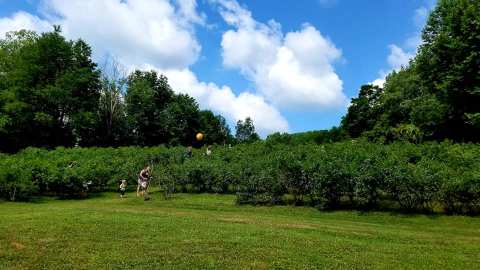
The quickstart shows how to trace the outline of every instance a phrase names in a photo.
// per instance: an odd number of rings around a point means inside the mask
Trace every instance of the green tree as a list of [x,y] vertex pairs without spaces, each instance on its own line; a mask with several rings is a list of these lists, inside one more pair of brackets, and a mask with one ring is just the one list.
[[11,143],[15,142],[12,129],[14,119],[11,117],[15,117],[16,121],[23,116],[17,115],[14,113],[26,104],[24,104],[16,99],[13,82],[11,79],[11,71],[15,66],[18,56],[18,51],[23,47],[33,43],[38,39],[38,35],[32,31],[21,30],[16,32],[7,32],[5,39],[0,39],[0,151],[9,149],[12,150],[16,147],[12,147]]
[[114,59],[111,59],[106,61],[102,71],[100,97],[98,111],[98,120],[96,132],[95,143],[96,145],[105,146],[119,146],[127,143],[128,133],[128,127],[126,111],[124,100],[124,93],[126,86],[127,80],[121,67]]
[[480,2],[469,0],[440,0],[435,9],[429,17],[427,24],[423,31],[423,42],[416,57],[405,67],[388,75],[383,90],[373,98],[370,94],[372,87],[364,86],[361,90],[358,98],[352,100],[352,104],[342,122],[342,128],[348,132],[351,137],[364,136],[376,141],[388,142],[394,140],[422,141],[422,139],[435,140],[452,139],[458,141],[480,141],[480,135],[480,71]]
[[129,126],[133,135],[133,143],[140,145],[155,145],[167,143],[170,137],[166,121],[168,121],[163,111],[165,111],[174,98],[174,94],[168,83],[168,79],[162,75],[159,76],[155,71],[146,72],[137,70],[128,76],[126,98],[125,96],[127,115],[128,113]]
[[232,141],[232,136],[229,128],[226,122],[225,118],[220,115],[214,115],[210,110],[200,111],[199,118],[200,116],[200,132],[205,134],[204,144],[224,144],[228,143]]
[[[209,111],[200,111],[199,106],[193,97],[182,94],[174,94],[168,83],[168,79],[162,75],[158,76],[156,72],[152,71],[148,72],[139,71],[135,71],[128,77],[126,97],[126,109],[130,128],[133,135],[133,143],[141,145],[156,145],[160,144],[175,145],[192,145],[199,146],[204,143],[210,144],[217,143],[225,143],[232,138],[225,120],[221,115],[215,115]],[[206,134],[204,142],[196,142],[195,135],[199,132]]]
[[238,120],[236,126],[236,140],[240,143],[250,143],[259,140],[259,135],[255,132],[255,128],[252,119],[248,116],[244,121],[242,120]]
[[[371,116],[374,120],[374,126],[368,131],[364,135],[372,140],[382,142],[390,142],[400,138],[398,131],[404,129],[404,125],[409,125],[409,128],[413,128],[411,113],[414,106],[419,104],[414,101],[423,95],[423,91],[419,85],[418,77],[412,68],[406,67],[398,71],[394,71],[387,76],[383,91],[374,107],[375,114]],[[415,129],[422,133],[417,126]],[[419,137],[424,138],[423,135]]]
[[175,95],[172,101],[162,113],[162,117],[165,121],[165,126],[168,137],[168,145],[191,145],[195,144],[195,136],[200,129],[199,114],[199,110],[197,102],[191,96],[181,94],[179,95]]
[[1,122],[3,132],[1,149],[8,151],[14,151],[28,146],[53,147],[61,145],[70,147],[76,143],[82,144],[91,137],[95,120],[100,88],[99,75],[96,65],[91,59],[91,49],[83,40],[73,41],[68,41],[62,36],[60,27],[55,27],[54,31],[40,35],[25,31],[10,33],[5,40],[0,41],[0,61],[2,81],[0,86]]
[[471,117],[480,112],[480,58],[480,2],[472,0],[439,0],[437,6],[430,16],[423,32],[423,43],[415,60],[414,66],[422,85],[428,93],[434,95],[442,105],[445,110],[444,122],[439,124],[441,133],[438,137],[444,137],[456,140],[480,141],[480,128]]
[[351,137],[355,138],[360,136],[364,132],[372,129],[375,124],[376,119],[378,114],[377,109],[378,101],[383,89],[377,86],[369,85],[363,85],[360,90],[357,98],[353,98],[350,106],[346,115],[342,120],[341,126]]

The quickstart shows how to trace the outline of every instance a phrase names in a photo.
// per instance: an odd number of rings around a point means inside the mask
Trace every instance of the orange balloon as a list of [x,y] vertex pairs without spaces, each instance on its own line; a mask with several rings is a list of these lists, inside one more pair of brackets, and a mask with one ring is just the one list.
[[204,136],[202,133],[197,133],[196,135],[196,139],[199,141],[203,140]]

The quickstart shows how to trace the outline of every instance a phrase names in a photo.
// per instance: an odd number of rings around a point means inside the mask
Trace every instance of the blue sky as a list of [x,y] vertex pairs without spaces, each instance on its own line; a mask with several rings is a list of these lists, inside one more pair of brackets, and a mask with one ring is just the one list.
[[67,37],[85,39],[93,46],[95,61],[102,62],[106,55],[113,55],[127,69],[155,69],[167,75],[176,91],[187,93],[197,98],[202,108],[207,108],[224,115],[231,124],[247,116],[251,116],[258,130],[263,136],[275,131],[295,132],[330,128],[339,124],[350,98],[356,96],[361,85],[372,82],[381,84],[385,74],[408,63],[420,43],[419,36],[427,15],[434,5],[433,0],[261,0],[171,0],[96,0],[74,0],[70,1],[50,0],[0,0],[0,38],[8,31],[26,28],[38,31],[47,31],[52,23],[61,24]]

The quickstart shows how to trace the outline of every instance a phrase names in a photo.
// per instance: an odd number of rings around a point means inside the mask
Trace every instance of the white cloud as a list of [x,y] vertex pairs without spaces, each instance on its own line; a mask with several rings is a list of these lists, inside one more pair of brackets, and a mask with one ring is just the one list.
[[414,53],[410,53],[405,51],[401,48],[394,44],[393,44],[389,46],[390,50],[390,53],[387,59],[387,60],[389,64],[394,70],[399,70],[403,65],[403,67],[408,66],[410,60],[414,57]]
[[197,8],[197,4],[196,0],[176,0],[179,7],[180,18],[186,22],[188,24],[192,23],[190,22],[196,23],[201,25],[205,25],[206,17],[206,15],[202,13],[198,13]]
[[369,84],[380,87],[383,87],[385,83],[386,79],[385,80],[385,76],[380,76],[382,77],[378,78],[371,82]]
[[417,29],[411,36],[406,39],[405,45],[401,47],[401,46],[394,44],[389,45],[390,52],[387,58],[387,61],[389,65],[389,70],[390,71],[386,72],[382,69],[379,73],[379,78],[369,83],[371,84],[383,87],[386,77],[390,72],[399,70],[403,67],[408,67],[410,60],[414,58],[416,54],[418,49],[422,45],[421,31],[425,24],[431,11],[432,11],[435,6],[436,0],[424,0],[424,5],[416,9],[412,18],[412,22]]
[[393,71],[399,71],[403,67],[407,67],[411,59],[415,57],[416,52],[408,52],[394,44],[389,45],[390,52],[387,58],[387,62],[390,68],[388,71],[382,70],[379,71],[379,77],[373,81],[369,83],[379,87],[383,87],[385,83],[387,75]]
[[43,32],[48,31],[53,29],[52,25],[47,21],[43,20],[38,17],[22,11],[16,13],[9,17],[0,18],[0,38],[3,38],[7,32],[14,31],[23,30],[21,29],[32,30],[38,32]]
[[229,30],[223,34],[221,46],[222,46],[222,50],[223,62],[226,67],[234,68],[238,68],[245,74],[249,76],[254,76],[261,71],[261,69],[275,61],[275,53],[281,42],[279,33],[269,28],[259,29],[257,30],[245,28],[241,28],[235,31]]
[[195,5],[193,1],[180,1],[177,9],[167,0],[105,0],[101,1],[93,0],[45,0],[46,12],[52,16],[56,23],[62,25],[65,34],[71,38],[81,38],[86,40],[96,49],[95,53],[99,56],[111,54],[119,58],[121,62],[138,66],[147,63],[163,68],[184,68],[194,63],[197,59],[201,49],[192,30],[192,24],[202,22],[202,16],[194,11]]
[[266,24],[255,21],[248,10],[242,7],[235,0],[216,0],[220,7],[220,12],[226,23],[235,28],[224,32],[222,39],[222,54],[225,67],[240,69],[246,77],[254,83],[259,93],[274,104],[284,108],[295,109],[310,109],[321,110],[326,108],[341,107],[346,103],[346,97],[343,91],[342,82],[334,70],[333,62],[341,58],[341,52],[331,41],[326,38],[313,26],[306,24],[297,32],[289,32],[283,35],[280,24],[272,20]]
[[187,68],[182,70],[165,70],[160,72],[164,74],[169,78],[169,82],[176,91],[195,97],[203,108],[212,108],[216,113],[220,113],[232,122],[249,117],[253,119],[256,128],[260,135],[265,136],[272,132],[281,131],[286,132],[289,130],[288,123],[281,115],[277,109],[265,102],[263,98],[257,95],[248,92],[244,92],[239,95],[235,95],[231,88],[227,86],[220,87],[213,83],[207,83],[198,81],[197,77]]
[[12,30],[29,29],[41,32],[51,30],[51,24],[60,24],[66,36],[72,39],[81,38],[87,41],[94,49],[95,58],[100,62],[105,55],[112,55],[129,70],[136,68],[157,70],[167,75],[174,91],[188,94],[196,98],[202,108],[212,110],[223,115],[232,123],[251,116],[259,133],[264,136],[274,131],[288,131],[288,124],[277,109],[266,102],[263,97],[247,92],[237,95],[227,86],[220,87],[212,83],[201,82],[188,67],[197,61],[201,50],[195,35],[195,25],[206,25],[205,15],[198,12],[195,0],[175,0],[174,2],[166,0],[71,0],[44,0],[41,7],[45,20],[24,12],[19,12],[8,18],[0,18],[0,35]]

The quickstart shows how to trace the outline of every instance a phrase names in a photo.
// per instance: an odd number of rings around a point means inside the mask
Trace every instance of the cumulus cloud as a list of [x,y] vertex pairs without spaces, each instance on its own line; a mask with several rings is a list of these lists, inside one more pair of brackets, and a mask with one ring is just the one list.
[[289,130],[288,123],[276,108],[270,105],[260,96],[248,92],[244,92],[238,95],[235,94],[230,87],[226,86],[220,87],[213,83],[200,82],[195,75],[188,69],[182,70],[166,70],[160,71],[168,77],[171,85],[178,91],[189,95],[195,97],[204,108],[214,108],[214,111],[221,114],[232,121],[243,119],[250,116],[253,120],[258,132],[263,136],[273,132],[280,131],[286,132]]
[[206,19],[206,15],[197,11],[197,4],[196,0],[177,0],[177,3],[179,8],[180,18],[187,23],[187,25],[191,23],[191,22],[196,23],[201,25],[205,25]]
[[258,93],[277,106],[290,109],[307,109],[322,110],[326,108],[341,107],[346,103],[346,97],[343,91],[342,82],[334,70],[333,63],[341,57],[341,52],[330,40],[326,38],[313,26],[304,24],[300,30],[294,32],[282,33],[280,24],[271,19],[268,23],[261,23],[254,20],[250,12],[241,6],[234,0],[217,0],[221,14],[225,22],[234,28],[224,32],[222,39],[222,50],[223,62],[226,67],[239,69],[256,87]]
[[197,59],[201,49],[192,30],[192,24],[202,22],[202,17],[194,11],[195,1],[180,1],[177,9],[168,0],[105,0],[101,1],[93,0],[45,0],[45,12],[49,14],[56,23],[62,25],[65,34],[72,38],[81,38],[86,40],[96,49],[95,53],[100,56],[107,54],[112,54],[122,62],[138,66],[147,63],[163,68],[184,68],[194,63]]
[[31,30],[38,32],[43,32],[48,31],[53,29],[51,24],[47,21],[43,20],[38,17],[22,11],[16,13],[9,17],[0,18],[0,38],[3,38],[7,32],[20,30],[24,29]]
[[8,31],[26,29],[42,32],[51,30],[52,23],[61,25],[66,36],[73,39],[81,38],[87,41],[93,47],[95,60],[100,61],[107,55],[112,55],[129,70],[136,68],[145,69],[154,69],[166,75],[175,91],[188,94],[196,98],[202,108],[212,110],[223,115],[232,123],[247,117],[252,118],[259,133],[264,136],[275,131],[288,131],[288,123],[276,108],[266,102],[262,96],[246,92],[236,95],[228,85],[220,87],[215,84],[200,81],[188,67],[196,62],[201,52],[201,47],[195,36],[195,25],[205,25],[205,15],[197,11],[197,4],[195,0],[101,0],[44,0],[41,7],[43,19],[25,12],[19,12],[10,17],[0,19],[0,36]]
[[405,51],[401,48],[394,44],[393,44],[389,46],[390,50],[390,53],[387,59],[388,62],[391,67],[396,70],[400,69],[402,66],[406,66],[408,65],[410,60],[414,57],[414,53],[410,53]]

